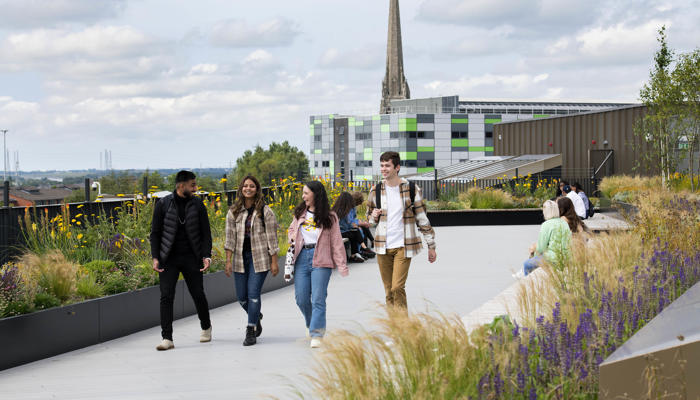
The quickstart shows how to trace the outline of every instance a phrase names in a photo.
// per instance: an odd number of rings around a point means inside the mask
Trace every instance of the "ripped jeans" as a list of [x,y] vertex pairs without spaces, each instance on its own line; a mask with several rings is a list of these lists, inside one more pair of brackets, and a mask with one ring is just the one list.
[[234,273],[234,277],[236,293],[239,303],[248,315],[248,326],[255,326],[258,322],[261,309],[261,290],[266,277],[269,271],[257,273],[255,271],[251,252],[243,252],[244,269],[244,273]]

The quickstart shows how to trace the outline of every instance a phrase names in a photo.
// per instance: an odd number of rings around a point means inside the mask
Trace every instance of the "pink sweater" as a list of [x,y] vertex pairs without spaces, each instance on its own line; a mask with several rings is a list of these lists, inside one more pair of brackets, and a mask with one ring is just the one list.
[[[312,262],[313,267],[337,268],[342,276],[348,276],[348,270],[345,249],[339,226],[338,219],[335,213],[331,212],[332,225],[330,229],[323,229],[320,225],[318,228],[319,233]],[[300,219],[294,218],[288,229],[288,241],[294,239],[295,247],[295,260],[303,248],[303,238],[300,227],[306,219],[304,215]]]

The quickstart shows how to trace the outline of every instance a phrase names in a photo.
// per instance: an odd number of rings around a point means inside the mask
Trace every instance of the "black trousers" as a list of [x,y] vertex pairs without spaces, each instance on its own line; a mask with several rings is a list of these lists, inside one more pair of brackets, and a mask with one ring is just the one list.
[[[362,227],[362,232],[364,236],[365,244],[368,247],[374,247],[374,236],[373,236],[369,227]],[[370,240],[372,244],[372,246],[370,246],[370,245]]]
[[350,244],[351,254],[359,253],[359,247],[363,240],[360,231],[357,229],[352,229],[352,230],[341,233],[342,237],[350,239]]
[[177,282],[181,272],[195,305],[200,322],[201,328],[204,330],[211,327],[208,303],[204,292],[203,281],[203,273],[199,271],[203,266],[202,260],[197,258],[194,254],[173,254],[168,259],[166,263],[161,268],[165,270],[159,274],[161,295],[160,300],[160,308],[162,335],[163,339],[172,340],[173,307]]

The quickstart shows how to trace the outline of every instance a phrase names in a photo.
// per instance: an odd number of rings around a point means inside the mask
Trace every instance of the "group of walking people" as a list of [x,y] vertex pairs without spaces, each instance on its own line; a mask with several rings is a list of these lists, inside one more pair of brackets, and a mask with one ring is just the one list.
[[[326,299],[333,268],[338,270],[341,276],[348,276],[347,258],[343,238],[350,239],[351,261],[361,262],[376,255],[388,305],[405,311],[407,307],[405,287],[411,260],[423,247],[419,231],[427,243],[429,263],[436,260],[434,232],[428,220],[420,188],[399,177],[400,158],[397,152],[386,152],[380,156],[380,170],[384,180],[372,188],[367,199],[367,220],[358,220],[355,207],[364,201],[361,194],[342,193],[331,208],[325,188],[319,181],[309,181],[303,187],[302,200],[293,211],[293,219],[287,231],[287,242],[293,250],[291,264],[296,303],[303,317],[312,348],[320,347],[326,330]],[[203,274],[211,265],[212,239],[206,207],[196,194],[196,177],[191,171],[180,171],[176,176],[176,187],[173,193],[159,200],[154,209],[150,239],[154,270],[160,274],[160,289],[161,341],[156,350],[173,349],[173,304],[178,276],[182,275],[195,304],[201,327],[200,342],[212,341],[212,326],[203,285]],[[226,217],[225,272],[228,277],[233,275],[236,295],[241,306],[247,313],[244,346],[254,345],[262,332],[261,292],[268,273],[275,276],[279,273],[277,228],[278,224],[275,214],[265,203],[261,185],[254,176],[247,176],[239,183],[238,194]],[[369,249],[368,242],[373,244],[374,250]],[[375,227],[374,236],[369,227]]]

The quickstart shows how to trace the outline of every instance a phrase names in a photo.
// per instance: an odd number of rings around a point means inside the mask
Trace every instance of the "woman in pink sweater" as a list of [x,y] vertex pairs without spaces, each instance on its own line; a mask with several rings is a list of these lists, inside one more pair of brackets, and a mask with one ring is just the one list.
[[348,276],[345,251],[337,217],[330,209],[328,198],[324,187],[320,182],[312,181],[303,186],[302,201],[294,211],[294,218],[288,230],[288,241],[295,244],[295,262],[294,281],[296,302],[305,319],[306,326],[311,337],[310,347],[315,348],[320,347],[326,326],[326,305],[327,289],[332,270],[337,267],[342,276]]

